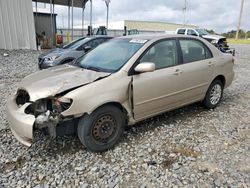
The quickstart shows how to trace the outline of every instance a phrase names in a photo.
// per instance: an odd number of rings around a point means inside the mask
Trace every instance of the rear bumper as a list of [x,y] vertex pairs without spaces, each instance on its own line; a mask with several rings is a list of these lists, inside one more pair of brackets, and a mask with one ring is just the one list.
[[232,73],[226,74],[226,78],[225,89],[227,87],[233,82],[235,73],[234,72],[230,72]]
[[23,144],[27,146],[31,146],[33,137],[33,126],[35,121],[35,117],[33,115],[27,114],[24,112],[25,110],[31,103],[26,103],[20,107],[16,104],[14,97],[10,97],[8,101],[7,102],[7,118],[9,122],[11,130],[16,139]]

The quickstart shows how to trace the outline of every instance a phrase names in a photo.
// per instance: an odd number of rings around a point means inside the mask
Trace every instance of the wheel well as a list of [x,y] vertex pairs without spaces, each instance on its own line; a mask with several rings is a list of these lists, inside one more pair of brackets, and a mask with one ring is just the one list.
[[100,106],[96,109],[94,110],[96,110],[104,106],[111,105],[109,106],[114,106],[121,110],[125,115],[127,118],[127,113],[128,115],[127,111],[120,103],[116,102],[110,102],[106,103]]
[[224,87],[225,85],[225,77],[223,75],[219,75],[212,81],[216,80],[220,80],[222,83]]
[[67,59],[63,60],[61,64],[63,64],[73,61],[75,59],[71,58],[73,59]]

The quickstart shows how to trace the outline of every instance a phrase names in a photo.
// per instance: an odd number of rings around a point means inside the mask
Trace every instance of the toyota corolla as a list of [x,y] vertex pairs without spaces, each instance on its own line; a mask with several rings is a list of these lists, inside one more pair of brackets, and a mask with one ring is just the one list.
[[77,132],[79,139],[89,150],[97,152],[112,148],[122,137],[125,125],[132,125],[142,120],[173,109],[196,102],[202,102],[206,108],[211,109],[216,107],[221,101],[224,89],[232,83],[234,75],[233,69],[234,61],[232,56],[222,53],[215,47],[204,39],[190,36],[168,35],[135,35],[116,38],[99,46],[77,60],[72,64],[63,65],[37,72],[26,77],[22,80],[14,96],[10,97],[7,103],[8,118],[13,135],[22,143],[30,147],[32,143],[34,129],[45,129],[53,137],[66,133]]

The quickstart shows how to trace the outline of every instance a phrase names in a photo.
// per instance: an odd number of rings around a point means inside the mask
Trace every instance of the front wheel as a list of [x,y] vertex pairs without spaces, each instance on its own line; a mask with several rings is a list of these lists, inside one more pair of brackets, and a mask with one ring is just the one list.
[[90,151],[97,152],[101,152],[112,148],[117,143],[118,143],[123,134],[125,125],[125,120],[123,112],[118,108],[114,106],[104,106],[94,111],[92,114],[85,116],[79,121],[78,128],[77,133],[78,131],[78,136],[80,140]]
[[209,87],[206,94],[205,98],[203,102],[204,106],[208,109],[213,109],[213,108],[217,107],[220,102],[222,98],[223,92],[223,85],[221,81],[219,80],[214,80]]

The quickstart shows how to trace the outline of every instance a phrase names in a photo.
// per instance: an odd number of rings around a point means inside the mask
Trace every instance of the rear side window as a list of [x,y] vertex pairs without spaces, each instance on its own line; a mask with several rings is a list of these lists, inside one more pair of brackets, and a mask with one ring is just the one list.
[[183,59],[184,63],[186,63],[198,61],[210,58],[212,58],[212,54],[211,53],[208,49],[204,44],[197,40],[192,40],[186,39],[184,40],[178,40],[180,41],[181,51],[182,49]]
[[177,33],[178,34],[185,34],[185,29],[179,29]]

